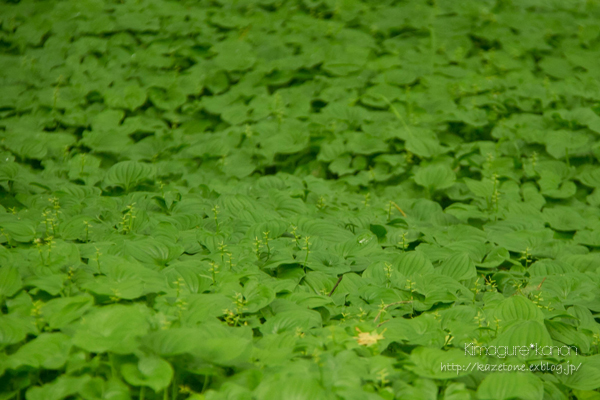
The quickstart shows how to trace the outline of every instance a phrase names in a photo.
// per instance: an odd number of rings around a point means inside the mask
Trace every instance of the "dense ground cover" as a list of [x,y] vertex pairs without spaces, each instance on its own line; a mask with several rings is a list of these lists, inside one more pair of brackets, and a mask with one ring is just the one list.
[[[3,1],[0,14],[0,399],[358,399],[599,399],[600,377],[600,165],[600,2],[556,0],[369,1],[365,0],[71,1]],[[475,355],[472,346],[531,346],[571,346],[568,354]],[[490,371],[502,364],[538,369],[533,372]],[[473,364],[490,367],[456,371]]]

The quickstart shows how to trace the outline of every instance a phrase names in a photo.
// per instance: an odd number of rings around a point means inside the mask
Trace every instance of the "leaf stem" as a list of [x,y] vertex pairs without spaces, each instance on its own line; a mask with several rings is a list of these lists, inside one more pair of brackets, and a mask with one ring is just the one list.
[[205,377],[205,379],[203,385],[201,393],[204,393],[208,387],[209,377],[209,375],[207,374],[203,376]]
[[171,394],[172,400],[176,400],[177,398],[177,375],[176,372],[173,376],[173,379],[171,385]]
[[541,290],[541,288],[543,284],[547,278],[548,277],[544,277],[542,281],[540,283],[537,288],[537,290]]
[[391,201],[391,204],[395,206],[394,207],[402,214],[402,216],[406,218],[407,215],[406,214],[395,202]]
[[375,324],[377,322],[381,315],[383,311],[392,306],[398,305],[401,304],[406,304],[414,302],[411,300],[407,300],[405,301],[400,301],[392,303],[391,303],[380,309],[377,315],[374,320]]
[[310,244],[309,240],[310,236],[306,236],[305,238],[306,250],[306,254],[304,262],[304,272],[306,273],[307,262],[308,260],[310,250],[309,248]]
[[337,281],[336,283],[329,294],[328,297],[331,297],[334,292],[337,288],[342,280],[344,275],[343,274],[339,276]]
[[412,136],[412,132],[409,127],[405,120],[395,107],[393,105],[389,99],[383,95],[380,95],[383,99],[389,106],[392,112],[402,123],[411,136]]

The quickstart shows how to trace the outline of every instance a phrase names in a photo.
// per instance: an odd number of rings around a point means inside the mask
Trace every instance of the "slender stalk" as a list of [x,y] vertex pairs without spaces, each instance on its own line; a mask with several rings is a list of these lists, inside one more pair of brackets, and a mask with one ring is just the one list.
[[340,283],[341,282],[344,275],[342,275],[344,274],[340,275],[336,283],[331,291],[328,296],[331,297],[334,292],[337,288]]
[[405,212],[394,202],[393,201],[391,202],[397,210],[401,213],[403,217],[406,217],[407,216]]
[[174,374],[171,386],[171,396],[172,400],[176,400],[177,398],[177,374]]
[[208,387],[209,379],[209,375],[205,375],[205,379],[203,385],[201,393],[204,393]]
[[309,248],[310,244],[309,239],[311,237],[307,236],[305,238],[306,249],[306,254],[304,262],[304,271],[306,274],[307,263],[309,255],[310,250]]
[[404,301],[400,301],[388,304],[380,310],[374,320],[374,322],[377,322],[379,319],[383,311],[389,307],[401,304],[408,304],[414,302],[411,300],[408,300]]

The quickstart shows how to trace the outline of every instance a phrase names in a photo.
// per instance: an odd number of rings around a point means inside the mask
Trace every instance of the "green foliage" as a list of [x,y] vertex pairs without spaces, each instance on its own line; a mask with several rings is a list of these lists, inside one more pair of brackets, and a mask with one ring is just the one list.
[[[0,6],[0,399],[56,400],[67,399],[223,400],[228,399],[598,399],[600,386],[600,255],[600,68],[600,5],[597,1],[413,0],[206,0],[85,0],[81,2],[14,0]],[[500,356],[467,353],[467,347],[570,346],[571,354]],[[466,369],[474,363],[497,367],[523,365],[527,372]]]

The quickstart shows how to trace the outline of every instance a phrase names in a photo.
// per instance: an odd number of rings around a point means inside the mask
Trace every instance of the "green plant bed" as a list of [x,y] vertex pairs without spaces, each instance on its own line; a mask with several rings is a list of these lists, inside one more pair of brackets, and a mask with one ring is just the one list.
[[127,400],[415,399],[496,400],[600,399],[600,164],[600,141],[600,4],[596,1],[368,0],[68,1],[7,1],[0,5],[0,363],[0,400]]

